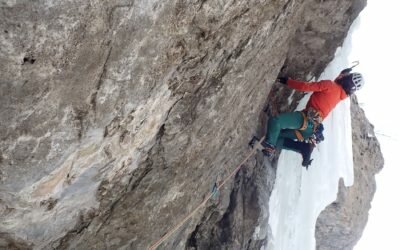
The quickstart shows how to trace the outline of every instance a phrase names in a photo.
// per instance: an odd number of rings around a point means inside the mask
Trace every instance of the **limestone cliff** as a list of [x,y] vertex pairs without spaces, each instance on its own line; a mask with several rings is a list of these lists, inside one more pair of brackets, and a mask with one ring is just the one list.
[[318,248],[316,249],[323,250],[336,249],[351,250],[360,238],[367,221],[370,205],[376,189],[375,176],[383,167],[383,158],[381,153],[379,144],[375,136],[373,127],[366,118],[364,112],[358,105],[357,99],[353,97],[351,106],[352,122],[353,144],[354,176],[354,184],[350,187],[345,187],[340,181],[337,200],[325,209],[318,218],[316,228],[316,237]]
[[[286,105],[287,90],[274,86],[274,81],[284,63],[293,77],[304,78],[319,75],[342,42],[351,23],[365,5],[365,0],[250,0],[182,0],[54,1],[50,0],[28,1],[5,0],[0,2],[0,120],[0,248],[29,249],[145,249],[160,238],[198,206],[209,193],[214,183],[229,175],[248,153],[247,143],[253,134],[263,134],[266,115],[263,111],[268,102],[269,111],[291,109]],[[262,156],[256,155],[220,191],[218,195],[198,210],[191,219],[162,244],[162,249],[258,249],[266,240],[266,223],[268,219],[268,199],[274,183],[275,168],[264,166]],[[356,168],[372,164],[363,157],[370,156],[360,150],[355,152]],[[326,229],[333,218],[326,216],[319,225],[325,237],[336,237]],[[355,148],[369,142],[371,137],[355,136]],[[368,204],[373,194],[372,190],[356,196]],[[347,218],[363,226],[366,216]],[[361,172],[373,178],[374,167],[365,167]],[[355,206],[353,194],[342,207]],[[379,147],[372,153],[379,159]],[[353,134],[362,133],[357,125]],[[359,177],[361,187],[367,180]]]

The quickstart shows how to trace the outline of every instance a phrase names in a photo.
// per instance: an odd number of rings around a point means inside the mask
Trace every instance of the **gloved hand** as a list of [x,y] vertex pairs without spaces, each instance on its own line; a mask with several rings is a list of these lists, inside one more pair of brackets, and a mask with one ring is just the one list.
[[279,77],[278,76],[277,81],[283,84],[287,85],[288,77],[286,76],[284,77]]
[[349,74],[352,70],[352,68],[347,68],[343,70],[339,73],[342,74]]

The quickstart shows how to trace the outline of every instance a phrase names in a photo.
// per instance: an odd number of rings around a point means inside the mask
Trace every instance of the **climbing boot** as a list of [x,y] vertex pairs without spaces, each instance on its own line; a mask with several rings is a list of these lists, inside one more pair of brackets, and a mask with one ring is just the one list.
[[275,147],[271,144],[262,138],[261,142],[260,139],[254,136],[251,140],[248,145],[252,148],[254,148],[262,152],[263,152],[264,155],[271,159],[273,158],[275,151]]
[[265,140],[261,142],[261,146],[264,148],[261,150],[265,156],[271,159],[271,157],[272,159],[275,153],[275,146],[274,146],[266,141],[267,140]]
[[309,143],[299,142],[302,143],[302,149],[301,153],[303,158],[302,165],[303,166],[308,170],[308,168],[311,164],[313,160],[312,158],[311,160],[311,154],[315,146],[311,143]]
[[294,141],[290,139],[285,139],[283,144],[284,148],[297,152],[301,154],[303,159],[302,164],[302,166],[306,167],[307,170],[310,165],[311,165],[313,159],[311,159],[311,155],[314,148],[315,147],[314,144],[310,143],[302,142],[298,141]]

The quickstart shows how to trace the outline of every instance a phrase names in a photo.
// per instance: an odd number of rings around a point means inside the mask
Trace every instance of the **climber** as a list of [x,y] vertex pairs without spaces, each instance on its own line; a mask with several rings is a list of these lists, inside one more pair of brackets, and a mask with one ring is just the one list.
[[301,153],[303,160],[302,165],[308,167],[311,163],[311,154],[314,147],[324,139],[322,132],[323,128],[322,122],[339,102],[350,96],[364,85],[363,76],[359,73],[351,73],[352,68],[345,68],[334,81],[328,80],[324,80],[317,82],[302,82],[291,79],[286,76],[278,76],[277,81],[293,89],[300,91],[308,91],[313,92],[310,97],[305,109],[301,111],[283,113],[269,119],[268,124],[268,129],[265,140],[260,143],[265,148],[261,151],[269,158],[272,158],[276,149],[287,149]]

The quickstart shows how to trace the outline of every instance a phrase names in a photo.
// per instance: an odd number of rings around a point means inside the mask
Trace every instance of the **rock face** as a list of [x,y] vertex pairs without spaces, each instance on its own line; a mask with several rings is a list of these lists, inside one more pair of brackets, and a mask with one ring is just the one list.
[[[263,134],[266,116],[262,111],[268,101],[270,110],[289,110],[287,103],[281,103],[290,93],[272,85],[283,64],[289,65],[288,72],[301,79],[318,75],[333,56],[335,50],[341,43],[351,23],[365,4],[364,0],[318,1],[311,0],[237,1],[228,0],[208,1],[204,0],[90,1],[42,1],[3,1],[0,5],[0,71],[0,137],[0,189],[0,248],[33,249],[144,249],[157,241],[188,214],[198,208],[196,213],[162,244],[162,249],[257,249],[267,240],[266,225],[268,218],[268,199],[274,183],[275,168],[264,164],[260,155],[251,158],[234,177],[228,180],[218,194],[202,206],[198,207],[209,193],[214,184],[227,177],[248,154],[247,142],[254,133]],[[340,237],[327,229],[335,218],[328,213],[320,219],[321,249],[336,249],[326,247],[325,237]],[[376,168],[363,159],[361,151],[355,155],[355,165],[365,166],[359,172],[373,178]],[[341,206],[349,209],[357,199],[358,188],[368,183],[366,178],[359,178],[360,183]],[[355,239],[361,234],[366,216],[348,218],[351,223],[358,224]],[[356,145],[366,145],[372,138],[356,136],[362,131],[357,125],[354,132]],[[373,190],[361,193],[363,204],[356,204],[365,213]]]
[[345,187],[341,181],[339,184],[339,190],[337,200],[325,209],[318,218],[316,227],[316,237],[318,248],[322,250],[336,249],[351,250],[360,238],[367,221],[370,205],[376,189],[376,185],[374,176],[382,169],[384,163],[379,144],[375,136],[373,127],[366,118],[364,112],[358,105],[357,99],[353,97],[351,108],[352,117],[353,147],[354,173],[354,185],[350,187]]

